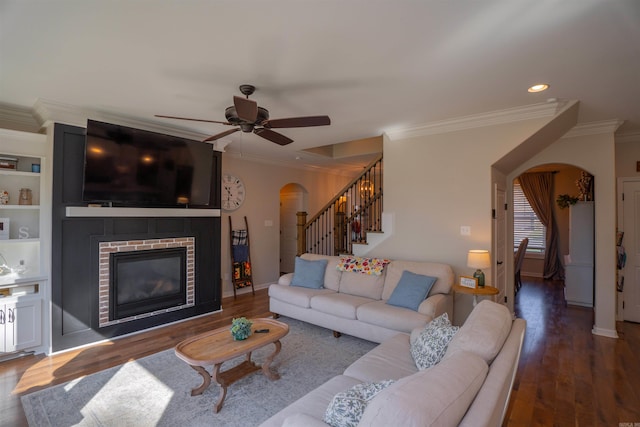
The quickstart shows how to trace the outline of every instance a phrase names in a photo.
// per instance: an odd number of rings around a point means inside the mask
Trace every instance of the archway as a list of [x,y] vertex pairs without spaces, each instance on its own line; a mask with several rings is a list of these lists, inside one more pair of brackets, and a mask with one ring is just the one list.
[[300,185],[295,183],[288,183],[280,189],[280,271],[282,274],[294,271],[294,263],[297,252],[297,218],[296,213],[307,210],[308,191]]
[[[567,303],[581,306],[592,307],[594,303],[594,225],[593,176],[582,168],[567,164],[554,163],[535,166],[522,173],[553,172],[553,213],[558,234],[557,248],[562,268],[556,278],[565,280],[565,296]],[[530,244],[521,268],[521,276],[545,277],[544,267],[545,254],[539,237],[533,231],[530,239],[536,243]],[[514,247],[518,246],[522,235],[518,236],[517,227],[514,223]],[[512,199],[516,201],[517,176],[513,184],[514,193]],[[590,188],[584,189],[585,180],[590,182]],[[581,190],[587,193],[583,195]]]

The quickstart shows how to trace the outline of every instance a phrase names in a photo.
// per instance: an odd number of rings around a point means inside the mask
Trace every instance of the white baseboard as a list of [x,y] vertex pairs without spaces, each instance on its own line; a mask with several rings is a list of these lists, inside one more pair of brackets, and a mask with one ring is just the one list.
[[592,330],[592,334],[611,338],[618,338],[618,335],[616,330],[612,330],[608,329],[600,328],[594,326]]
[[[236,290],[236,295],[241,295],[247,293],[251,293],[251,287],[247,287],[240,289]],[[254,284],[254,289],[257,290],[268,288],[272,282],[268,283],[258,284]],[[224,298],[233,296],[233,289],[227,291],[223,291],[223,293],[222,297]]]

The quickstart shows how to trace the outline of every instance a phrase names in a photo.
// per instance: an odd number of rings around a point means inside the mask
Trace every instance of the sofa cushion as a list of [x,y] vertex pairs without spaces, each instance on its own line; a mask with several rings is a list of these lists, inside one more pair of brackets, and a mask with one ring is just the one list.
[[[296,414],[305,414],[314,418],[320,423],[332,398],[338,393],[362,382],[360,380],[343,375],[337,375],[311,391],[286,407],[261,424],[261,427],[279,427],[283,426],[284,421],[290,417],[296,417]],[[286,387],[283,387],[285,395],[291,395],[291,391],[287,392]],[[300,424],[290,422],[286,425],[292,425],[299,426]],[[255,402],[246,401],[248,405],[255,404]],[[241,419],[235,424],[242,425]],[[266,401],[265,406],[270,404]],[[210,424],[215,425],[215,422]]]
[[425,323],[429,320],[424,314],[412,310],[387,304],[381,300],[379,301],[372,301],[362,305],[357,308],[357,319],[361,322],[394,330],[407,333],[417,327],[424,327]]
[[405,270],[402,274],[401,278],[387,302],[387,304],[408,308],[412,310],[417,311],[420,304],[426,297],[437,278],[429,276],[418,274]]
[[339,292],[368,298],[380,301],[385,279],[385,274],[379,275],[370,275],[351,272],[343,272],[340,281]]
[[320,312],[329,314],[346,319],[356,319],[356,314],[358,306],[368,303],[370,300],[367,298],[332,292],[333,293],[314,296],[309,303],[311,308]]
[[483,383],[488,371],[487,364],[479,357],[471,353],[460,351],[430,369],[425,370],[399,380],[376,395],[367,406],[360,421],[360,425],[385,427],[394,425],[406,427],[416,426],[449,426],[458,425]]
[[445,354],[449,343],[460,327],[451,325],[446,312],[429,323],[425,327],[415,339],[411,340],[410,347],[411,353],[418,369],[423,370],[428,368],[440,362]]
[[296,256],[295,261],[295,269],[293,278],[290,285],[293,286],[304,287],[308,288],[319,289],[324,287],[324,277],[327,264],[327,260],[323,259],[314,261],[310,260],[306,260]]
[[352,256],[341,256],[337,269],[344,272],[354,272],[371,275],[381,275],[385,266],[391,261],[387,259],[367,258]]
[[327,267],[325,271],[324,280],[324,287],[333,290],[338,291],[339,287],[340,279],[342,272],[337,270],[337,266],[340,261],[340,257],[336,256],[332,256],[308,253],[305,253],[300,256],[302,259],[314,261],[323,259],[327,260]]
[[335,293],[335,291],[328,289],[316,289],[276,284],[269,285],[269,297],[295,305],[304,308],[311,308],[311,299],[315,296]]
[[369,402],[381,391],[393,383],[393,380],[385,380],[387,381],[364,383],[358,384],[350,388],[335,395],[331,401],[327,409],[324,417],[324,421],[333,427],[353,427],[357,425]]
[[385,269],[385,274],[386,278],[382,295],[382,299],[388,300],[399,281],[404,271],[408,271],[419,274],[437,277],[437,280],[429,292],[428,296],[438,293],[446,294],[450,293],[454,280],[454,274],[450,265],[441,263],[437,263],[410,261],[397,261],[393,260]]
[[449,357],[452,353],[462,350],[474,353],[483,358],[487,363],[491,363],[502,347],[511,329],[513,321],[511,314],[506,306],[488,300],[484,300],[476,305],[458,332],[449,344],[445,357]]
[[373,382],[391,379],[396,380],[414,374],[418,371],[409,349],[409,334],[399,333],[384,341],[373,349],[361,357],[344,370],[344,375],[356,378],[363,382]]

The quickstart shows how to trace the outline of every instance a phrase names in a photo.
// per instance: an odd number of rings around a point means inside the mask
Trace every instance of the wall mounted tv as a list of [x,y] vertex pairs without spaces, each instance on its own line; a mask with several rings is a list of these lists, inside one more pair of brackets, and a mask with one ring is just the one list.
[[213,147],[209,144],[103,122],[88,120],[85,153],[83,197],[84,202],[106,204],[114,206],[165,207],[205,207],[210,205],[212,178],[214,171]]

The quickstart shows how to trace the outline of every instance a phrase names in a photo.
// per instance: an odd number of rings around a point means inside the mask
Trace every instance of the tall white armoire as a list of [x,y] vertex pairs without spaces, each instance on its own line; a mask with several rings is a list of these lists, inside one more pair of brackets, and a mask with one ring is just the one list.
[[565,299],[567,304],[577,305],[587,307],[593,307],[594,299],[594,201],[578,202],[570,207],[569,242],[569,255],[566,260],[565,267]]

